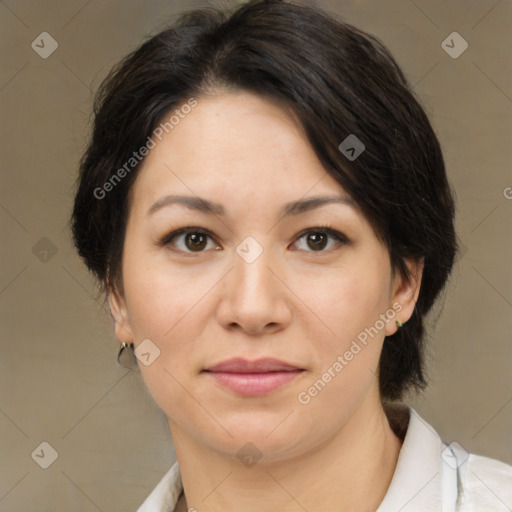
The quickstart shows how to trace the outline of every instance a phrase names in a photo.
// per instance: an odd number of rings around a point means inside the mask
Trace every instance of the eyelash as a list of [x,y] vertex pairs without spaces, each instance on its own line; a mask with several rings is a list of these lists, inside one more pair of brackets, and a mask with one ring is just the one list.
[[[347,236],[328,225],[320,225],[314,227],[308,228],[300,232],[296,237],[294,243],[309,234],[314,233],[318,233],[327,235],[335,240],[338,245],[348,245],[350,241]],[[217,245],[221,245],[216,242],[215,237],[209,230],[198,227],[190,226],[173,231],[163,237],[159,245],[167,247],[173,240],[181,235],[192,233],[200,234],[208,236]],[[173,251],[192,256],[206,252],[205,250],[201,251],[184,251],[180,249],[172,249]],[[311,250],[305,252],[316,253],[327,253],[334,249],[323,250],[315,251]]]

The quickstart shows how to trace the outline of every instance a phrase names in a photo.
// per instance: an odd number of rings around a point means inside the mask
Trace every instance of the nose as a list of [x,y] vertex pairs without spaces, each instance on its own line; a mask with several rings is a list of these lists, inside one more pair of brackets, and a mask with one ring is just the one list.
[[290,324],[292,315],[290,291],[283,283],[285,279],[269,251],[264,250],[262,254],[254,261],[248,262],[235,253],[233,257],[233,268],[223,280],[221,291],[221,298],[218,306],[217,317],[220,324],[226,329],[231,331],[236,330],[254,336],[273,333],[284,329]]

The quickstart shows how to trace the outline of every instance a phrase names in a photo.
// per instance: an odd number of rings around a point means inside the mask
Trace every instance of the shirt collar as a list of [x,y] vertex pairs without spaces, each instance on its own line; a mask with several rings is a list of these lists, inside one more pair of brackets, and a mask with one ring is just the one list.
[[443,463],[441,455],[442,451],[445,446],[441,439],[434,429],[418,415],[414,409],[406,405],[397,403],[388,403],[384,407],[391,426],[395,432],[406,429],[405,435],[393,477],[387,492],[376,512],[406,512],[416,510],[428,511],[433,510],[439,511],[446,510],[446,505],[443,506],[441,485],[442,481]]

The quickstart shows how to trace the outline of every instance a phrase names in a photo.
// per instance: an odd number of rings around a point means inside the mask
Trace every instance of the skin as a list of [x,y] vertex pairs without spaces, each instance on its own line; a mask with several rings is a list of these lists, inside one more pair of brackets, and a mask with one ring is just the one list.
[[[283,218],[279,214],[284,203],[325,195],[350,198],[336,180],[325,171],[298,125],[278,106],[249,92],[220,93],[198,99],[198,105],[150,151],[133,186],[122,264],[123,293],[113,291],[108,295],[118,339],[136,345],[148,338],[160,349],[160,356],[147,366],[138,363],[149,392],[167,416],[187,497],[180,501],[178,510],[255,512],[336,511],[375,511],[383,499],[395,469],[402,441],[390,429],[379,395],[377,369],[384,337],[396,331],[395,319],[405,322],[411,316],[418,295],[422,269],[420,262],[406,261],[413,276],[409,281],[392,272],[388,252],[354,202],[333,203]],[[244,397],[222,387],[202,369],[233,357],[249,358],[275,357],[305,370],[278,390],[261,397]],[[306,406],[296,396],[310,387],[349,348],[353,340],[397,302],[402,309]],[[204,213],[174,203],[147,214],[153,204],[169,194],[196,196],[224,205],[225,215]],[[183,234],[162,245],[159,241],[174,230],[190,226],[213,232],[198,252]],[[254,262],[248,264],[235,250],[248,235],[254,238],[264,251]],[[253,467],[246,467],[237,457],[237,452],[250,441],[263,455]],[[348,242],[319,236],[326,246],[312,244],[310,236],[326,225],[344,234]]]

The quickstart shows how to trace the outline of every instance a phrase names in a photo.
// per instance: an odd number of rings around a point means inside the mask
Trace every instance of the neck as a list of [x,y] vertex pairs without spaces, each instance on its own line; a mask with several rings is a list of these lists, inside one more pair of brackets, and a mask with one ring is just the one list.
[[361,406],[339,432],[312,451],[293,458],[263,463],[264,458],[253,467],[245,467],[240,461],[212,451],[188,436],[174,424],[170,424],[185,491],[186,501],[182,500],[177,510],[207,510],[211,512],[253,512],[260,509],[269,512],[295,512],[327,510],[369,512],[375,511],[385,496],[393,475],[401,446],[401,440],[393,433],[381,404],[369,403]]

